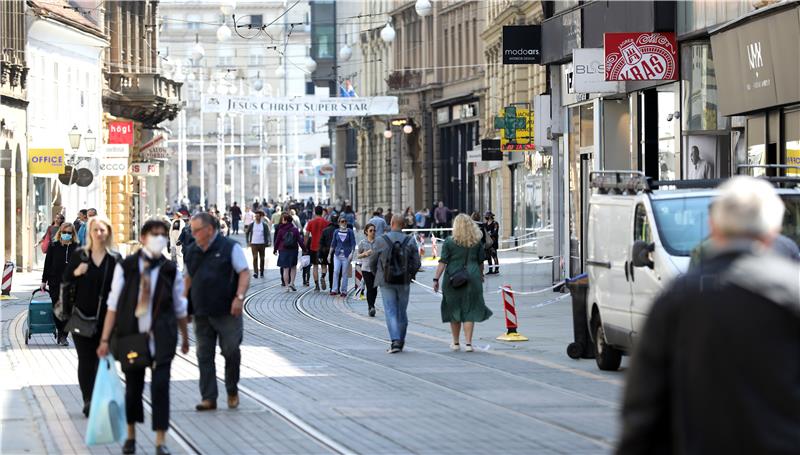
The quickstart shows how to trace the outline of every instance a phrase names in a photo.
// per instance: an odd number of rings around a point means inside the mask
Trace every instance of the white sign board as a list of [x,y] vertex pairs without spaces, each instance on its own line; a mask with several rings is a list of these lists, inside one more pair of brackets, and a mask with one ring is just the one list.
[[262,114],[270,116],[331,116],[342,117],[376,115],[395,115],[399,113],[398,98],[393,96],[373,97],[326,98],[314,97],[279,98],[239,96],[209,96],[204,99],[203,108],[206,113],[229,113]]
[[612,81],[605,81],[605,69],[604,50],[601,48],[585,48],[581,49],[574,49],[572,65],[573,69],[572,82],[574,93],[621,93],[625,92],[623,83]]
[[162,160],[167,160],[172,156],[172,152],[166,145],[165,137],[162,135],[158,135],[143,145],[140,150],[141,158],[149,160],[153,159]]
[[99,146],[98,161],[98,176],[123,176],[127,175],[128,170],[129,148],[129,144],[104,144]]
[[132,163],[130,167],[130,174],[136,176],[159,176],[159,165],[156,163]]
[[482,161],[482,147],[479,145],[472,149],[466,152],[467,156],[467,163],[476,163]]

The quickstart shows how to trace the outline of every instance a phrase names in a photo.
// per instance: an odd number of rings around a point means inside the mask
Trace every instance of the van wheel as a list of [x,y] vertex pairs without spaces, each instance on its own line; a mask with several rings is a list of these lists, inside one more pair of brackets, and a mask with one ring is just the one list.
[[595,318],[594,333],[596,357],[595,357],[598,368],[605,371],[614,371],[618,370],[621,364],[622,354],[618,349],[614,348],[607,344],[602,324],[599,318]]

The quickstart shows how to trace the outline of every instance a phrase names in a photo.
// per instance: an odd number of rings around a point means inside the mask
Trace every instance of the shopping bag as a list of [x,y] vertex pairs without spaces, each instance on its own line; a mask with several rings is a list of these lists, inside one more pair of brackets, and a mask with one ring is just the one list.
[[110,354],[100,360],[93,390],[85,441],[87,446],[110,444],[117,442],[121,442],[126,434],[125,397],[125,391],[119,377],[114,357]]
[[305,268],[309,266],[310,264],[310,256],[308,255],[302,255],[300,258],[300,268]]

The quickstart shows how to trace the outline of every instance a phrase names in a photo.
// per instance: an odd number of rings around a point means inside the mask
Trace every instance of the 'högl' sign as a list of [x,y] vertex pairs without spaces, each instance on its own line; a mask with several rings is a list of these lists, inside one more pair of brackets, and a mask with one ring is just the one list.
[[605,81],[667,80],[677,80],[677,46],[674,33],[604,33]]

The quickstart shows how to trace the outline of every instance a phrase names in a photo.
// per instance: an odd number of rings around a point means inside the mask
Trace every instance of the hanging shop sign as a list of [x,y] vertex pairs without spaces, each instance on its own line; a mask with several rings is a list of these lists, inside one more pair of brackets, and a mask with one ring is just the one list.
[[98,154],[99,166],[99,176],[108,176],[115,177],[127,175],[128,171],[129,148],[129,144],[104,144],[99,147]]
[[141,158],[149,160],[166,160],[172,157],[172,151],[166,147],[166,141],[164,135],[157,135],[141,146],[140,150]]
[[318,167],[318,174],[321,176],[329,176],[334,174],[335,170],[335,169],[334,165],[330,164],[323,164]]
[[109,123],[109,137],[108,144],[126,144],[133,145],[133,121],[113,121]]
[[159,165],[156,163],[132,163],[130,166],[130,174],[136,176],[144,177],[145,176],[159,176]]
[[605,68],[605,81],[675,80],[678,76],[677,57],[677,45],[674,33],[604,33]]
[[541,25],[514,25],[503,27],[503,35],[502,39],[503,53],[503,64],[541,64],[542,52]]
[[624,92],[624,86],[622,82],[610,81],[605,81],[605,69],[604,52],[602,48],[585,48],[583,49],[574,49],[573,55],[571,79],[572,89],[574,93],[619,93]]
[[466,155],[466,159],[467,163],[476,163],[482,161],[482,151],[480,146],[475,146],[472,150],[467,150]]
[[502,161],[503,157],[503,153],[501,149],[501,139],[481,139],[481,161]]
[[30,148],[28,151],[28,156],[29,172],[32,174],[62,174],[65,170],[64,150],[61,148]]
[[534,138],[534,114],[528,107],[516,106],[512,105],[500,110],[500,115],[494,118],[494,128],[501,130],[501,150],[506,151],[522,151],[535,149]]
[[399,113],[398,98],[393,96],[373,97],[328,98],[312,97],[280,98],[221,96],[209,96],[204,98],[203,109],[209,113],[231,113],[260,114],[272,116],[331,116],[342,117],[376,115],[395,115]]

